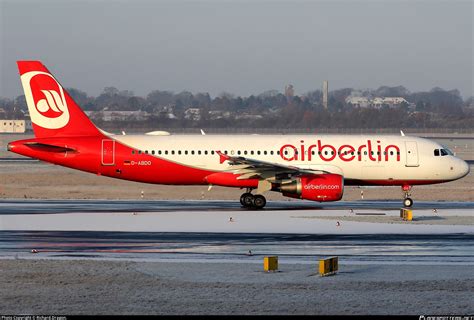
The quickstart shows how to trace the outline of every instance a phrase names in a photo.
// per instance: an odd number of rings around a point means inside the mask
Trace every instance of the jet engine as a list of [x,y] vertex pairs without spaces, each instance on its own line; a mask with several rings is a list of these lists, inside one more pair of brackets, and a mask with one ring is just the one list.
[[344,181],[343,176],[336,174],[311,174],[300,176],[294,179],[283,180],[276,190],[282,192],[283,195],[289,197],[309,200],[321,202],[332,201],[337,201],[341,199],[343,195]]

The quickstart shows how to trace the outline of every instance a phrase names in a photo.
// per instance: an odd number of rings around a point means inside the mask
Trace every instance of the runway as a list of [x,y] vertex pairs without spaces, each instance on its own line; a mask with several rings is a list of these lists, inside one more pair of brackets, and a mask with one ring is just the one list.
[[[474,247],[473,202],[416,202],[414,209],[417,220],[410,223],[402,223],[398,217],[400,205],[399,201],[351,201],[321,204],[296,201],[269,202],[265,210],[255,211],[243,209],[236,201],[167,201],[61,200],[1,200],[0,205],[0,256],[9,258],[60,259],[68,258],[93,259],[117,259],[154,261],[158,260],[175,261],[179,260],[194,261],[210,260],[227,262],[231,260],[241,263],[261,263],[263,255],[278,255],[283,262],[300,263],[312,263],[320,257],[335,255],[341,257],[342,263],[421,264],[451,264],[474,265]],[[465,224],[452,225],[453,218],[464,219]]]
[[[474,236],[465,234],[431,235],[373,235],[369,234],[357,235],[299,235],[277,234],[179,233],[130,232],[102,232],[22,231],[3,231],[0,236],[0,252],[2,256],[40,259],[49,258],[59,259],[64,258],[147,261],[195,261],[249,263],[261,263],[264,255],[278,255],[281,263],[314,263],[320,258],[337,255],[343,264],[437,264],[474,265]],[[39,252],[32,255],[31,250]]]
[[[242,208],[238,200],[234,201],[184,200],[159,200],[155,201],[136,199],[138,200],[39,200],[23,199],[21,200],[0,200],[0,215],[21,214],[48,214],[80,212],[169,212],[192,211],[250,211],[247,209]],[[368,200],[354,201],[344,201],[320,203],[305,201],[296,201],[269,201],[263,212],[286,210],[304,211],[305,210],[348,210],[353,209],[398,210],[402,205],[401,201],[372,201]],[[413,209],[474,209],[474,202],[415,201]]]

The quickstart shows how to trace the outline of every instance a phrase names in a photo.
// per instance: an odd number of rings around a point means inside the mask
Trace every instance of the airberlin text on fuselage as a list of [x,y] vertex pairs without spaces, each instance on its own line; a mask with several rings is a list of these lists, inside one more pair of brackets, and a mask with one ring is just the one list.
[[397,146],[392,144],[388,145],[383,148],[379,140],[373,145],[371,140],[367,140],[367,143],[357,146],[353,146],[349,144],[344,144],[338,147],[336,147],[330,144],[323,144],[322,140],[317,140],[317,144],[306,146],[302,139],[298,147],[291,144],[285,144],[280,149],[280,155],[283,160],[290,161],[311,161],[313,156],[317,156],[324,161],[333,161],[337,156],[341,160],[346,162],[355,161],[362,161],[362,157],[367,156],[372,161],[388,161],[393,159],[400,162],[400,148]]

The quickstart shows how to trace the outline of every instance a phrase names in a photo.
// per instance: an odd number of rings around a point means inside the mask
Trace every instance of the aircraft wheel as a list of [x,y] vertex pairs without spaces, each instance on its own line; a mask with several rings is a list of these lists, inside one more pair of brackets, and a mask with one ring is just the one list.
[[266,198],[264,196],[260,195],[255,195],[254,198],[254,207],[257,209],[262,209],[266,204]]
[[252,207],[254,204],[254,196],[250,193],[245,193],[240,197],[240,201],[242,205],[242,206],[247,207],[245,208]]
[[405,198],[403,202],[404,207],[408,207],[406,208],[412,207],[413,203],[413,200],[410,198]]

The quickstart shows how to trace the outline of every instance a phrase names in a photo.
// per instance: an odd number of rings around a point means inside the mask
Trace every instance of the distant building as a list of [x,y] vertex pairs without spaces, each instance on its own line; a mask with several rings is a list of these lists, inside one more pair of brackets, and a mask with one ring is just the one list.
[[392,107],[395,107],[400,105],[403,103],[404,103],[408,104],[408,101],[402,97],[385,97],[383,100],[384,104],[386,104]]
[[374,97],[376,98],[371,99],[371,103],[370,103],[372,107],[376,108],[380,108],[383,107],[384,103],[384,98],[378,97]]
[[0,133],[25,133],[27,125],[25,120],[11,120],[3,119],[5,120],[0,120]]
[[104,121],[115,121],[138,120],[146,120],[149,118],[150,114],[144,111],[110,111],[100,111],[96,112],[86,111],[87,115],[97,119],[100,119]]
[[369,107],[378,109],[383,107],[385,105],[389,107],[394,108],[398,107],[405,102],[407,105],[411,105],[407,100],[402,97],[377,97],[371,98],[354,96],[350,96],[346,98],[345,102],[354,106],[354,107],[369,108]]
[[209,116],[210,120],[227,119],[231,117],[231,112],[227,111],[216,110],[212,110],[210,111],[209,112]]
[[370,106],[370,99],[366,97],[347,97],[345,101],[348,104],[350,104],[355,107],[366,108]]
[[174,112],[175,106],[173,105],[169,105],[163,107],[155,108],[155,112],[159,115],[160,118],[171,119],[177,119],[177,117]]

